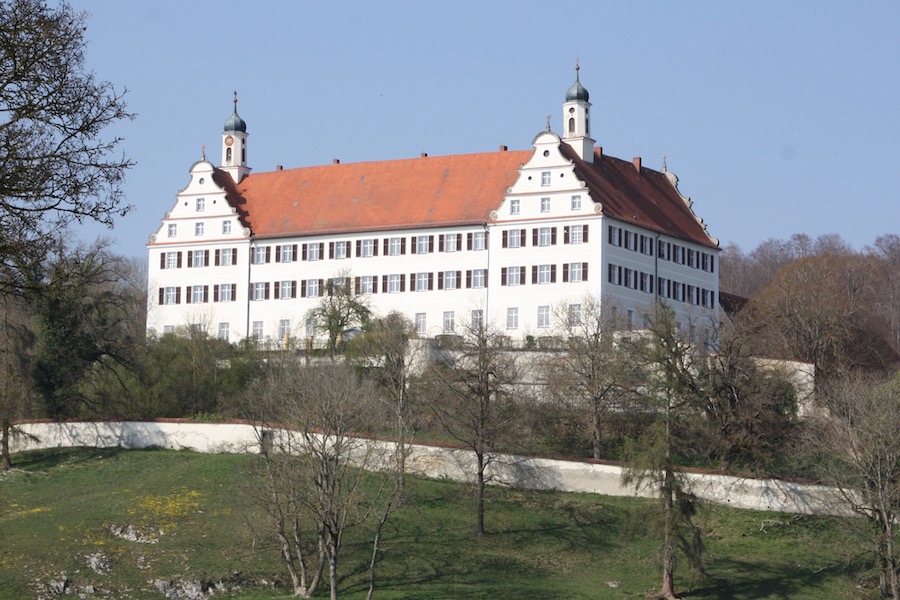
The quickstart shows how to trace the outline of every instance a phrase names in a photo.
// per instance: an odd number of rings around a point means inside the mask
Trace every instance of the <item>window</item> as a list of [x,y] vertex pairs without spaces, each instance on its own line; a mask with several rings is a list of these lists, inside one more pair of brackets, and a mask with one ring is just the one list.
[[471,250],[480,251],[486,249],[486,241],[487,233],[483,231],[478,232],[470,233],[472,241],[469,248]]
[[660,240],[658,241],[657,254],[658,258],[665,260],[670,260],[670,243]]
[[320,253],[321,243],[309,243],[304,245],[305,260],[310,261],[316,261],[320,260]]
[[524,230],[518,229],[511,229],[513,230],[504,231],[502,235],[503,237],[503,247],[514,248],[518,248],[522,246],[523,236]]
[[447,234],[442,238],[444,238],[442,252],[456,252],[458,249],[458,244],[459,234]]
[[319,297],[320,294],[319,279],[307,279],[306,282],[306,292],[305,297],[310,298],[314,298]]
[[263,341],[264,337],[263,321],[253,321],[252,326],[252,336],[255,340],[259,342]]
[[214,295],[213,302],[231,302],[235,300],[236,284],[222,284],[214,286]]
[[608,282],[615,285],[622,285],[622,269],[619,265],[609,264],[608,267]]
[[220,322],[218,326],[218,331],[217,338],[221,340],[228,341],[230,332],[230,324],[227,322]]
[[192,256],[191,266],[195,268],[203,267],[208,265],[208,250],[194,250]]
[[550,305],[543,305],[538,307],[537,318],[537,327],[543,329],[550,328]]
[[271,254],[269,247],[261,246],[257,246],[251,249],[251,260],[252,264],[263,264],[269,262]]
[[511,307],[507,308],[506,323],[506,329],[518,329],[519,323],[519,311],[517,307]]
[[[633,329],[634,317],[634,310],[628,309],[626,315],[626,326],[628,330]],[[677,328],[680,330],[680,327]]]
[[165,258],[164,269],[172,269],[180,267],[179,260],[179,252],[165,252]]
[[653,240],[650,236],[640,235],[640,253],[651,256],[653,255],[653,249],[654,245]]
[[345,241],[338,241],[336,242],[332,242],[330,254],[332,259],[346,259],[348,256],[348,246],[349,242]]
[[582,208],[582,204],[581,195],[572,195],[571,198],[570,208],[574,211],[580,210]]
[[388,275],[388,284],[387,288],[388,293],[399,293],[401,290],[401,275],[397,274]]
[[433,244],[433,238],[434,237],[430,236],[421,235],[416,237],[416,246],[415,246],[417,254],[426,254],[430,252]]
[[581,304],[569,304],[567,312],[568,324],[571,326],[576,326],[581,324],[582,320],[582,315]]
[[202,222],[197,222],[199,223],[195,223],[195,236],[203,236],[204,234],[204,223]]
[[175,326],[173,325],[164,325],[163,328],[163,334],[174,334],[175,332]]
[[569,234],[569,243],[574,244],[580,244],[584,242],[584,232],[585,226],[581,225],[574,225],[570,227]]
[[199,304],[208,301],[208,286],[196,285],[191,286],[191,296],[190,296],[192,304]]
[[640,291],[653,294],[653,275],[647,273],[641,272],[640,275],[639,287]]
[[259,301],[268,299],[269,284],[266,282],[255,282],[252,287],[252,299],[255,301]]
[[226,235],[231,234],[232,230],[232,223],[230,220],[226,220],[222,222],[222,234]]
[[215,266],[230,266],[236,263],[237,248],[226,248],[224,249],[217,249],[215,252]]
[[512,199],[510,202],[510,215],[519,215],[521,208],[521,201],[518,199]]
[[471,284],[467,287],[476,288],[486,288],[486,277],[487,269],[476,269],[471,271]]
[[550,197],[543,197],[540,201],[540,213],[550,213]]
[[415,273],[414,291],[428,291],[429,287],[430,273],[426,272],[421,272],[416,274]]
[[373,276],[360,276],[360,283],[359,294],[370,294],[374,293],[375,277]]
[[162,304],[169,305],[178,304],[179,288],[175,287],[166,287],[164,289],[163,300]]
[[287,340],[290,334],[291,330],[291,319],[280,319],[278,327],[278,336],[279,340]]
[[284,262],[282,263],[292,262],[296,260],[296,245],[292,244],[286,244],[278,246],[278,262]]
[[537,268],[537,284],[548,284],[552,282],[551,277],[551,265],[539,265]]
[[389,250],[388,254],[392,256],[400,255],[402,253],[403,243],[402,245],[403,239],[399,237],[394,237],[389,239]]
[[549,171],[543,171],[541,174],[541,186],[544,187],[550,186],[551,172]]
[[538,246],[548,246],[552,245],[555,240],[554,239],[553,233],[555,233],[555,228],[551,227],[542,227],[538,229]]
[[172,238],[176,237],[177,233],[177,224],[168,224],[167,229],[167,237]]
[[305,321],[304,325],[305,333],[305,338],[314,338],[316,333],[317,325],[316,321],[314,317],[308,317]]
[[584,281],[584,268],[586,265],[586,263],[577,262],[575,263],[570,263],[568,266],[568,281],[573,283],[578,282]]
[[443,314],[443,333],[453,333],[455,330],[455,315],[454,311],[445,311]]
[[443,273],[443,285],[442,289],[449,290],[454,290],[458,288],[458,271],[447,271]]
[[204,212],[205,210],[205,199],[203,198],[197,198],[195,202],[195,211],[198,212]]
[[279,282],[278,297],[281,299],[288,299],[296,297],[296,284],[294,281],[286,280]]
[[477,331],[483,328],[484,324],[484,314],[482,309],[473,309],[470,314],[470,325],[471,329]]
[[424,336],[428,333],[427,332],[426,313],[415,313],[415,326],[417,335]]
[[374,256],[375,244],[376,240],[372,239],[366,239],[362,240],[361,247],[361,252],[358,254],[363,257],[370,257]]
[[523,274],[525,267],[516,266],[516,267],[501,268],[501,285],[515,286],[523,284]]
[[622,244],[622,230],[615,226],[610,225],[608,229],[609,233],[609,241],[610,245],[620,247]]

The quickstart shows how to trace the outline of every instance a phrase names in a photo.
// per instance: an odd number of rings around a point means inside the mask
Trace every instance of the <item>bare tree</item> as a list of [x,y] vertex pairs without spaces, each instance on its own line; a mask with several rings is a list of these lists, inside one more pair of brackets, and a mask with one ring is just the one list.
[[816,416],[810,427],[807,443],[817,458],[815,462],[822,481],[838,488],[842,500],[864,519],[865,527],[852,520],[848,524],[867,541],[873,553],[878,571],[882,596],[900,600],[900,558],[896,542],[900,517],[900,396],[897,378],[891,383],[865,378],[842,381],[830,386],[821,399],[827,409]]
[[474,476],[477,496],[476,517],[476,534],[480,537],[484,534],[485,486],[491,479],[487,469],[495,460],[497,446],[510,424],[515,411],[510,392],[518,378],[515,358],[506,348],[504,337],[480,320],[469,325],[453,348],[445,354],[445,360],[431,369],[428,389],[429,403],[441,425],[449,435],[474,453],[476,461]]
[[252,388],[249,395],[257,410],[266,417],[259,430],[262,449],[260,499],[273,524],[283,564],[290,575],[295,595],[312,596],[319,585],[326,565],[331,598],[338,599],[339,562],[346,530],[377,520],[379,533],[390,511],[383,506],[394,502],[395,479],[389,452],[370,436],[385,423],[373,398],[377,392],[369,381],[360,379],[352,368],[344,364],[334,363],[307,367],[294,357],[282,364],[275,367]]
[[891,344],[895,351],[900,353],[900,235],[894,234],[890,234],[877,237],[873,248],[867,248],[868,252],[878,259],[881,273],[881,282],[877,297],[877,302],[879,317],[888,327]]
[[548,387],[553,395],[576,403],[587,408],[590,418],[590,426],[594,459],[603,458],[605,432],[611,415],[624,409],[629,390],[633,388],[634,371],[635,363],[626,348],[617,341],[616,324],[608,313],[603,310],[601,300],[594,296],[586,296],[577,304],[563,304],[556,307],[554,316],[557,328],[563,332],[565,340],[562,350],[548,354],[543,366]]
[[0,160],[0,218],[4,232],[0,246],[3,278],[0,283],[4,292],[14,291],[21,281],[9,276],[22,266],[22,258],[32,254],[50,238],[70,224],[89,220],[112,226],[114,218],[128,212],[120,186],[132,162],[123,157],[113,157],[122,139],[102,137],[106,128],[132,116],[126,110],[122,92],[117,92],[111,83],[96,80],[94,73],[84,66],[86,13],[77,13],[65,1],[52,7],[39,0],[19,0],[0,4]]
[[22,300],[11,296],[0,296],[0,375],[0,456],[2,456],[2,470],[9,470],[12,466],[10,451],[10,443],[12,436],[24,434],[16,425],[16,420],[26,416],[32,385],[29,373],[35,340],[35,336],[25,304]]

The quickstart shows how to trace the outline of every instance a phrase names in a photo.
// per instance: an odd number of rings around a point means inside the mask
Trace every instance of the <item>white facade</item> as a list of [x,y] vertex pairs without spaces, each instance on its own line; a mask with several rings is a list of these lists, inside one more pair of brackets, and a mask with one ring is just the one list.
[[[707,237],[699,219],[692,223],[703,236],[679,236],[617,216],[579,174],[589,167],[602,177],[605,161],[621,170],[622,161],[594,154],[585,90],[584,97],[563,104],[564,121],[578,119],[563,139],[548,130],[533,138],[533,154],[520,166],[516,180],[478,222],[404,224],[402,228],[292,233],[273,236],[251,230],[228,198],[227,176],[237,184],[248,175],[245,131],[234,131],[236,111],[225,127],[222,156],[228,164],[218,169],[204,158],[190,168],[190,180],[148,243],[150,300],[147,328],[161,333],[192,324],[233,342],[247,336],[271,340],[307,338],[314,335],[305,315],[328,293],[329,282],[341,277],[355,292],[366,295],[375,316],[397,310],[408,315],[423,337],[459,332],[477,317],[513,338],[550,336],[559,331],[553,317],[566,305],[579,305],[587,295],[598,297],[637,328],[659,293],[686,322],[694,315],[716,313],[718,292],[717,240]],[[677,209],[692,216],[689,200],[679,195],[673,174],[645,171],[671,187],[669,202],[684,203]],[[241,156],[226,154],[229,148],[241,147]],[[639,162],[634,173],[625,176],[641,178]]]

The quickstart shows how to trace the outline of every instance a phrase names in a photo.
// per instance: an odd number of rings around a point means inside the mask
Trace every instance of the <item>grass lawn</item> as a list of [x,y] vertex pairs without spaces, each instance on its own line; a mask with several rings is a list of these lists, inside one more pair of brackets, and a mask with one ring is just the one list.
[[[240,491],[247,482],[247,466],[252,457],[149,450],[63,449],[27,452],[13,456],[18,471],[0,475],[0,599],[51,597],[47,585],[65,575],[70,592],[98,598],[165,598],[158,582],[176,579],[241,583],[234,597],[249,599],[292,598],[276,554],[267,541],[254,538],[253,529],[264,533],[265,521]],[[655,502],[591,495],[490,489],[486,517],[487,535],[479,540],[474,537],[474,497],[470,486],[413,478],[409,480],[410,502],[388,522],[375,597],[388,599],[527,598],[639,598],[657,589],[661,578],[656,550],[658,534],[650,525]],[[847,566],[857,547],[841,520],[706,507],[699,516],[707,546],[707,577],[700,578],[681,568],[675,580],[685,599],[751,598],[876,598],[875,590],[858,587],[867,566],[858,561]],[[365,598],[370,545],[363,530],[348,533],[341,571],[341,598]]]

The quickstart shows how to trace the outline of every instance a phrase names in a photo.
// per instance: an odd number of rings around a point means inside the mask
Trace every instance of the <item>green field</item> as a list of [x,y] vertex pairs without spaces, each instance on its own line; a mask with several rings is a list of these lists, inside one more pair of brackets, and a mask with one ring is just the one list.
[[[165,581],[223,582],[235,597],[247,599],[292,598],[274,550],[252,530],[265,534],[265,523],[243,493],[250,457],[150,450],[66,449],[18,454],[13,459],[20,470],[0,475],[0,599],[51,598],[50,584],[66,579],[68,593],[93,598],[164,598]],[[648,527],[654,502],[590,495],[489,489],[486,519],[488,534],[481,541],[474,537],[474,497],[468,486],[413,478],[409,483],[410,502],[388,524],[376,598],[436,599],[477,598],[640,598],[658,587],[657,533]],[[707,543],[707,576],[699,579],[682,567],[676,579],[684,598],[877,598],[856,544],[841,520],[707,507],[699,516]],[[341,598],[365,598],[370,546],[362,529],[348,535],[342,571]]]

